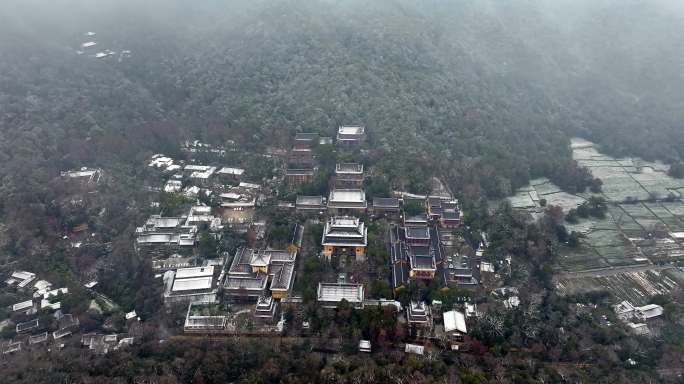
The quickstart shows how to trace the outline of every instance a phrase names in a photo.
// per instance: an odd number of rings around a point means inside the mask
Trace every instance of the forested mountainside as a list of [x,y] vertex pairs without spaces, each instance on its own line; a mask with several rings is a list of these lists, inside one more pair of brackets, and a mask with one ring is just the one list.
[[[677,162],[682,158],[684,132],[679,125],[682,84],[681,26],[684,12],[669,2],[607,0],[506,3],[491,1],[302,1],[212,1],[190,5],[182,1],[151,0],[142,5],[134,2],[66,0],[48,4],[31,0],[0,3],[0,208],[7,230],[1,241],[14,255],[65,227],[50,182],[62,170],[86,166],[105,166],[114,177],[107,212],[120,212],[142,188],[139,164],[153,152],[175,154],[180,140],[195,138],[219,144],[233,139],[241,149],[262,151],[268,146],[285,148],[294,131],[313,131],[332,136],[338,124],[360,123],[367,125],[372,159],[394,187],[424,193],[428,176],[441,175],[460,196],[504,197],[533,177],[546,176],[568,191],[581,190],[592,183],[589,173],[573,164],[569,149],[569,136],[580,135],[599,142],[610,154],[626,153]],[[87,31],[97,31],[98,50],[131,51],[131,55],[96,59],[92,52],[79,53]],[[125,220],[115,233],[128,233]]]
[[[146,2],[145,6],[125,7],[119,2],[66,1],[38,8],[31,2],[7,2],[2,31],[0,68],[4,178],[20,177],[24,186],[29,172],[38,178],[69,166],[136,159],[143,149],[158,151],[184,137],[234,140],[247,147],[284,146],[293,131],[310,130],[331,134],[338,124],[353,122],[365,123],[386,170],[398,180],[429,167],[447,175],[457,190],[500,196],[525,183],[530,176],[548,175],[567,187],[585,185],[584,175],[572,167],[567,137],[580,134],[604,144],[609,151],[677,161],[680,157],[684,134],[677,124],[682,76],[678,69],[682,58],[673,47],[681,46],[682,37],[673,32],[682,23],[681,13],[645,1],[613,2],[537,2],[501,4],[497,2],[383,1],[368,3],[349,1],[286,1],[267,7],[268,2],[211,2],[190,6],[183,2]],[[134,52],[128,59],[103,61],[76,54],[85,31],[97,30],[100,45]]]
[[[41,360],[1,363],[10,382],[68,381],[74,377],[111,382],[161,377],[160,382],[402,382],[522,382],[587,382],[599,377],[608,382],[645,382],[661,369],[679,365],[682,335],[677,312],[668,307],[666,329],[660,337],[644,341],[627,335],[623,329],[603,327],[609,318],[590,308],[608,311],[607,294],[562,298],[553,290],[553,264],[569,238],[578,243],[579,232],[565,230],[562,209],[549,205],[543,218],[533,223],[506,204],[490,210],[485,202],[506,197],[535,177],[546,177],[565,192],[598,191],[601,183],[571,158],[570,137],[579,136],[599,144],[603,153],[670,162],[684,175],[684,130],[682,126],[684,91],[684,7],[673,0],[282,0],[54,0],[2,0],[0,12],[0,273],[22,268],[71,291],[61,302],[63,312],[90,313],[91,293],[83,286],[97,279],[97,292],[116,304],[117,316],[132,310],[142,323],[138,345],[105,357],[85,357],[81,350],[51,348]],[[289,241],[295,222],[281,213],[300,195],[327,195],[330,172],[337,162],[359,162],[366,168],[365,197],[388,196],[390,189],[422,194],[429,192],[433,175],[446,182],[463,206],[464,242],[473,253],[487,233],[498,262],[510,255],[518,266],[507,278],[521,281],[523,305],[542,309],[537,313],[518,311],[482,322],[470,335],[471,352],[451,360],[419,360],[401,352],[343,361],[308,354],[362,326],[375,338],[406,340],[381,309],[310,316],[345,333],[328,332],[316,346],[285,338],[273,344],[259,340],[212,342],[170,337],[181,324],[161,307],[161,275],[134,247],[136,229],[152,214],[176,215],[194,200],[165,190],[159,173],[147,166],[154,153],[185,165],[203,163],[203,154],[180,150],[185,140],[199,140],[225,150],[221,165],[247,168],[244,182],[264,184],[269,201],[259,208],[279,236]],[[287,164],[284,157],[296,132],[314,132],[331,137],[342,124],[364,124],[367,136],[360,150],[314,144],[319,168],[313,182],[293,189],[279,184]],[[219,241],[204,231],[196,247],[227,254],[257,238],[251,227],[246,235],[225,228]],[[315,244],[301,270],[314,293],[323,225],[310,225]],[[374,224],[368,253],[386,268],[391,262],[379,233],[391,233]],[[80,184],[59,173],[84,167],[97,170],[98,182]],[[104,330],[105,318],[83,316],[83,332]],[[20,300],[12,294],[0,297],[0,313]],[[390,285],[377,285],[375,299],[395,294]],[[357,343],[346,343],[344,351],[357,351]],[[606,202],[594,196],[595,205],[606,210]],[[640,366],[624,365],[635,355]],[[97,48],[82,45],[96,39]]]

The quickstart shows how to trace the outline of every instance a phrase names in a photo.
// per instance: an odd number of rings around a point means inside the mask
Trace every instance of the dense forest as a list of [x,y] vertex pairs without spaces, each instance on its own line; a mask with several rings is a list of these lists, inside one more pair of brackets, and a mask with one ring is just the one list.
[[[148,150],[161,151],[184,136],[216,141],[234,140],[246,147],[285,146],[293,131],[317,131],[331,136],[338,123],[366,123],[381,164],[399,185],[429,167],[447,176],[456,190],[502,197],[534,176],[547,175],[569,189],[584,189],[588,178],[571,163],[567,137],[579,135],[601,142],[609,152],[679,162],[684,134],[677,124],[682,77],[676,47],[681,46],[682,37],[674,33],[682,22],[682,13],[668,2],[614,1],[507,2],[382,1],[369,4],[353,1],[211,2],[190,6],[183,2],[153,2],[128,7],[120,2],[63,1],[46,7],[30,1],[4,3],[0,68],[4,177],[11,189],[17,176],[26,184],[26,171],[39,180],[64,167],[137,160]],[[75,54],[89,30],[96,30],[99,45],[115,50],[132,50],[131,58],[102,60]],[[14,162],[23,169],[18,175]]]
[[[178,143],[191,138],[217,144],[232,143],[245,153],[262,153],[268,148],[288,149],[294,132],[312,131],[331,137],[339,124],[365,124],[368,134],[368,153],[362,154],[393,188],[425,193],[427,176],[441,176],[470,210],[472,202],[507,196],[536,176],[546,176],[571,193],[600,185],[571,159],[570,138],[577,135],[601,144],[603,152],[674,163],[673,174],[684,175],[684,130],[681,126],[683,92],[684,5],[666,0],[445,1],[441,0],[284,0],[207,0],[196,4],[179,0],[0,1],[0,200],[0,262],[47,274],[55,283],[76,280],[81,260],[67,257],[64,243],[56,241],[76,224],[87,223],[107,247],[98,251],[110,267],[101,289],[127,309],[137,309],[143,318],[154,314],[159,305],[159,292],[151,287],[149,266],[131,250],[132,232],[149,211],[146,161],[154,152],[178,156]],[[223,382],[239,378],[247,382],[276,382],[290,370],[313,381],[335,382],[411,375],[411,382],[430,382],[436,377],[461,377],[462,382],[484,382],[480,368],[498,369],[490,352],[450,368],[399,356],[358,368],[311,357],[296,363],[299,349],[284,345],[280,358],[254,344],[239,350],[233,346],[193,345],[186,350],[174,342],[154,349],[152,340],[129,352],[116,354],[113,361],[84,362],[50,355],[35,372],[21,365],[12,369],[12,379],[27,382],[49,371],[46,382],[65,381],[70,372],[87,372],[94,377],[178,376],[184,382]],[[86,166],[106,169],[99,191],[76,208],[64,203],[72,197],[56,178],[62,171]],[[529,232],[525,224],[514,222],[508,226],[525,228],[517,234],[519,253],[538,269],[532,272],[542,286],[548,283],[545,236]],[[496,349],[497,340],[490,343],[496,357],[508,356],[507,368],[527,380],[524,358]],[[229,366],[237,372],[205,372],[197,366],[204,357],[220,362],[250,361]],[[636,349],[621,335],[593,335],[604,344]],[[543,305],[567,314],[569,304],[546,291]],[[558,327],[587,326],[596,319],[553,319]],[[550,339],[523,345],[562,353],[558,341]],[[96,31],[97,50],[81,52],[88,31]],[[551,382],[557,379],[545,365],[529,368]],[[267,379],[254,377],[257,365],[273,371]],[[649,343],[649,364],[663,357]],[[118,54],[95,59],[94,52],[108,48]],[[612,367],[598,366],[601,375]]]

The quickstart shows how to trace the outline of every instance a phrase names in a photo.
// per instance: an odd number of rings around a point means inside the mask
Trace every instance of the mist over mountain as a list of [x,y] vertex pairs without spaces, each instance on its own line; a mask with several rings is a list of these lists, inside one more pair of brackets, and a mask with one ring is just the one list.
[[[290,382],[418,383],[649,382],[654,377],[682,380],[684,224],[680,178],[684,177],[684,4],[681,0],[179,0],[0,0],[0,277],[0,373],[10,382]],[[187,285],[189,291],[210,290],[218,304],[196,312],[225,331],[222,340],[184,329],[193,307],[169,297],[177,271],[186,266],[207,286]],[[352,308],[346,298],[330,305],[317,295],[322,285],[342,280],[355,284]],[[335,137],[341,125],[361,125],[350,146]],[[406,308],[415,308],[415,321],[431,328],[418,338]],[[249,274],[261,289],[247,292],[240,280]],[[82,322],[65,332],[63,312]],[[453,316],[455,334],[446,336],[445,312]],[[238,260],[236,286],[228,286],[233,260]],[[252,326],[270,316],[266,337]],[[569,144],[574,136],[590,140],[575,148],[576,162]],[[228,320],[246,328],[229,334]],[[271,269],[271,251],[279,254],[276,271]],[[53,284],[69,292],[44,293]]]
[[[140,146],[150,149],[183,135],[236,140],[247,146],[284,145],[294,130],[311,130],[330,134],[336,125],[351,121],[367,124],[374,146],[383,153],[406,152],[422,166],[436,166],[455,183],[502,196],[534,175],[567,174],[569,167],[568,136],[579,135],[602,143],[610,153],[635,155],[674,162],[682,157],[684,130],[680,129],[682,85],[682,7],[671,1],[477,1],[380,1],[369,4],[360,1],[206,2],[195,6],[179,1],[150,1],[142,4],[114,1],[7,2],[3,5],[1,78],[3,153],[9,155],[24,145],[37,152],[31,161],[45,160],[55,166],[125,153],[134,158]],[[132,57],[124,62],[91,60],[75,53],[90,30],[96,31],[99,47],[133,52]],[[138,128],[162,124],[169,132]],[[395,167],[413,167],[400,159]]]

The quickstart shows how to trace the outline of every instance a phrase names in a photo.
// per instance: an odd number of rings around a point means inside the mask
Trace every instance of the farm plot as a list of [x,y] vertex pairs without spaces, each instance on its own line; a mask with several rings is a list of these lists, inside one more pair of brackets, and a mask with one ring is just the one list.
[[641,271],[625,272],[607,276],[582,277],[578,278],[562,278],[557,281],[556,288],[561,295],[568,295],[600,290],[605,290],[611,293],[618,301],[627,300],[636,305],[646,305],[654,295],[665,294],[682,285],[684,277],[674,269],[659,270],[655,269]]
[[599,255],[594,248],[583,246],[582,247],[575,249],[562,248],[559,252],[559,260],[560,268],[565,271],[581,271],[597,269],[609,267],[609,263]]
[[580,165],[589,168],[593,175],[603,180],[603,195],[611,202],[623,202],[632,200],[643,201],[653,198],[663,198],[672,194],[681,197],[684,189],[684,180],[675,179],[667,175],[668,165],[658,162],[647,162],[637,158],[626,158],[616,159],[600,153],[594,145],[587,141],[572,141],[573,157]]
[[557,186],[545,178],[530,180],[530,185],[519,189],[515,195],[508,198],[513,208],[523,209],[527,209],[533,214],[543,209],[540,204],[541,199],[546,200],[547,207],[549,205],[560,206],[566,212],[582,204],[586,199],[582,197],[564,192]]
[[577,232],[585,235],[591,232],[595,227],[595,223],[590,220],[583,220],[576,223],[566,223],[565,226],[568,232]]
[[674,232],[678,232],[684,230],[684,223],[668,209],[660,203],[644,203],[644,206],[650,210],[665,226],[668,230]]
[[586,236],[580,240],[580,248],[562,248],[559,259],[560,269],[566,271],[584,271],[594,269],[638,264],[648,262],[630,240],[631,238],[640,239],[643,231],[633,218],[617,206],[610,205],[608,214],[602,219],[586,219],[574,224],[566,224],[566,229],[571,232],[576,231]]
[[583,147],[576,147],[572,149],[573,153],[573,158],[579,162],[588,161],[608,161],[615,162],[615,159],[609,156],[603,154],[598,151],[593,143]]
[[613,202],[622,202],[632,200],[646,200],[650,197],[649,193],[621,168],[621,174],[617,174],[617,168],[603,168],[599,169],[593,168],[591,170],[595,177],[599,178],[603,181],[602,191],[607,200]]
[[[633,176],[636,182],[638,182],[644,189],[648,191],[651,197],[664,198],[670,195],[672,191],[683,187],[682,182],[679,180],[674,179],[670,177],[665,173],[648,168],[643,168],[641,173],[635,174]],[[644,173],[643,169],[650,170]]]
[[575,150],[578,149],[589,147],[593,147],[593,143],[587,140],[580,137],[573,137],[575,138],[571,138],[570,143],[571,141],[571,149]]
[[537,206],[537,204],[532,198],[529,191],[520,191],[515,195],[508,198],[508,199],[512,207],[520,209],[533,208]]
[[640,238],[643,234],[644,229],[628,214],[618,206],[610,205],[608,208],[609,212],[615,223],[618,228],[624,233],[627,238]]
[[652,211],[647,208],[644,204],[640,203],[633,204],[620,204],[619,207],[637,223],[645,230],[649,231],[654,229],[658,224],[662,224],[662,222],[658,217],[654,215]]
[[537,193],[541,196],[543,196],[557,193],[562,192],[560,188],[554,184],[550,182],[545,182],[547,183],[537,184],[539,185],[534,185],[534,187]]
[[619,245],[615,246],[595,247],[596,252],[609,264],[616,267],[621,266],[625,266],[637,264],[645,264],[647,262],[635,248],[629,245]]
[[649,239],[638,242],[638,246],[643,255],[654,263],[669,262],[679,259],[684,258],[684,247],[679,243],[669,238],[664,238],[660,239]]
[[616,162],[621,166],[627,168],[635,168],[638,166],[637,165],[633,159],[629,158],[625,158],[621,159],[616,159]]
[[596,230],[588,234],[586,239],[586,243],[589,247],[593,248],[596,253],[607,265],[614,266],[624,266],[639,263],[644,261],[639,261],[640,257],[640,253],[636,249],[625,237],[621,232],[613,229],[604,229],[600,230]]
[[677,217],[681,219],[684,219],[684,203],[677,201],[675,202],[661,202],[660,204],[663,208],[667,209],[670,213]]
[[620,232],[616,230],[610,229],[602,229],[598,230],[595,230],[586,235],[585,241],[593,247],[598,247],[619,246],[623,244],[624,240]]
[[558,192],[539,196],[547,200],[547,205],[551,205],[558,206],[562,208],[564,212],[568,212],[569,210],[574,209],[586,201],[584,198],[571,194],[564,192]]
[[668,218],[664,221],[670,231],[675,232],[680,232],[684,231],[684,203],[677,201],[675,202],[660,202],[659,205],[663,209],[672,215],[672,218]]

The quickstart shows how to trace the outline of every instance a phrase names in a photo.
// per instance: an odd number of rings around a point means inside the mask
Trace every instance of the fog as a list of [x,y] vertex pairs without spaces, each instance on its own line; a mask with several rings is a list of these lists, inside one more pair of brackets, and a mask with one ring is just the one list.
[[[124,73],[126,79],[155,94],[161,105],[198,109],[205,107],[189,103],[178,95],[172,100],[161,89],[187,79],[188,72],[225,76],[222,72],[258,77],[264,63],[272,63],[289,56],[300,72],[313,62],[329,71],[339,70],[345,61],[326,60],[336,56],[368,66],[376,77],[386,76],[376,69],[384,67],[400,76],[388,89],[412,92],[400,82],[405,70],[417,71],[454,84],[467,84],[461,94],[463,103],[502,100],[512,109],[543,99],[546,106],[572,121],[563,124],[568,134],[578,134],[605,141],[615,130],[625,130],[621,135],[634,136],[636,132],[653,131],[660,141],[679,132],[684,96],[684,3],[676,0],[622,0],[410,1],[406,0],[360,1],[204,1],[196,5],[183,1],[82,0],[30,1],[4,1],[0,6],[0,56],[12,57],[0,65],[22,73],[21,61],[40,56],[45,69],[51,67],[50,60],[74,60],[87,31],[97,32],[97,49],[132,50],[131,64],[138,69],[107,65],[106,70]],[[644,156],[672,159],[680,157],[679,150],[669,147]],[[287,74],[270,78],[276,88],[287,90],[289,78]],[[633,144],[619,144],[618,152],[639,145],[643,137]],[[263,90],[247,89],[257,97]],[[85,71],[97,70],[90,61]],[[307,88],[305,81],[296,87]],[[159,77],[159,67],[166,77]],[[354,111],[357,116],[369,113]]]

